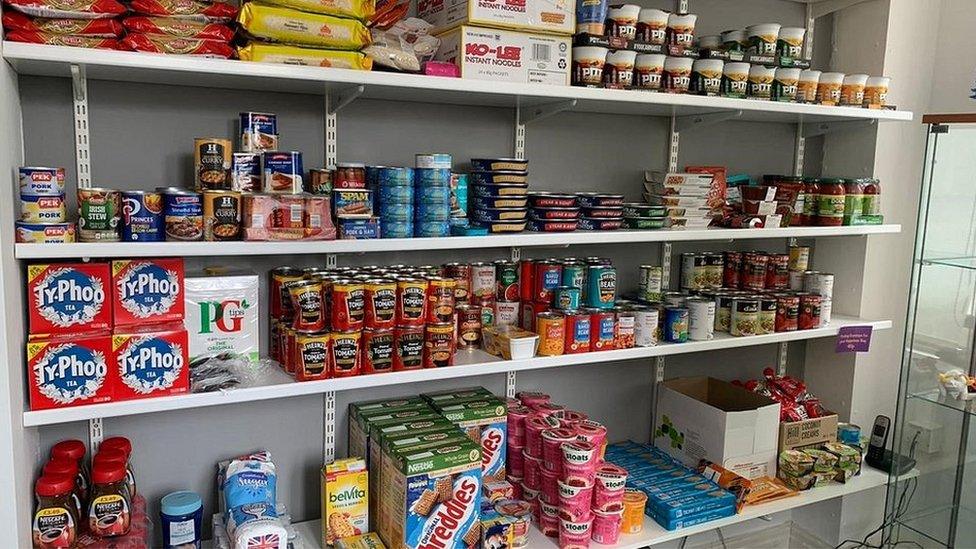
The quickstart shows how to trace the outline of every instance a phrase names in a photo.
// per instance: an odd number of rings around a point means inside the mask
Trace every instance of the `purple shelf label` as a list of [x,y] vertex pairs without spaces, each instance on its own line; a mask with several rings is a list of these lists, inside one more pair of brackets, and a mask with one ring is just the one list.
[[840,328],[837,337],[835,351],[837,353],[845,353],[868,352],[870,347],[871,338],[873,327],[869,325],[865,326],[845,326]]

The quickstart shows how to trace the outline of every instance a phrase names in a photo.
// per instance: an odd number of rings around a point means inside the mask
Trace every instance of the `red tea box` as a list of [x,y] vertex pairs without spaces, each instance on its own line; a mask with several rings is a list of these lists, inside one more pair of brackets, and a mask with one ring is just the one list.
[[110,367],[113,357],[111,336],[106,332],[97,334],[40,338],[26,344],[30,409],[37,410],[101,403],[112,401],[117,380],[114,369]]
[[108,330],[112,325],[112,310],[106,292],[110,285],[109,263],[60,263],[56,264],[37,264],[28,266],[27,285],[30,334],[73,334]]
[[180,322],[163,325],[158,325],[121,331],[117,330],[112,337],[112,346],[116,376],[119,380],[114,396],[116,400],[128,400],[185,393],[189,391],[189,365],[187,332]]
[[184,317],[184,268],[183,260],[179,258],[158,259],[116,260],[112,262],[112,305],[115,326],[120,326],[159,322],[182,321]]

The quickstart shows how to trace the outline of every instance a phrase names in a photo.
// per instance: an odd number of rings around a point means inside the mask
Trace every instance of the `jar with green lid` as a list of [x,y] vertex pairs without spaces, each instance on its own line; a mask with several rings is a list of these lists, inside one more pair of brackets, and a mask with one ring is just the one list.
[[846,197],[845,180],[838,178],[829,178],[825,179],[821,179],[818,184],[816,225],[821,226],[838,226],[843,225]]
[[845,189],[845,202],[843,218],[843,225],[851,225],[854,219],[861,217],[863,208],[863,201],[865,194],[865,189],[868,179],[845,179],[844,185]]

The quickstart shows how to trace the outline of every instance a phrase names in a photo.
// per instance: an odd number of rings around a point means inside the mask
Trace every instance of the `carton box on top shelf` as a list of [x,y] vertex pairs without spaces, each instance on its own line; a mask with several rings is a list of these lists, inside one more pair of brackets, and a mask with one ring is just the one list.
[[532,32],[550,33],[564,35],[572,35],[575,31],[575,2],[563,0],[419,0],[417,4],[417,16],[432,25],[431,34],[438,34],[460,25],[475,25],[489,27],[501,27]]
[[26,344],[27,370],[30,406],[31,410],[39,410],[108,402],[112,400],[118,380],[117,369],[113,367],[112,337],[107,331],[98,334],[54,336],[32,340]]
[[133,326],[128,329],[116,329],[112,336],[113,364],[119,380],[114,396],[115,400],[128,400],[185,393],[189,391],[189,362],[187,344],[187,333],[181,321],[167,324],[138,326]]
[[227,354],[237,355],[255,362],[260,357],[259,331],[260,322],[259,281],[257,275],[249,271],[223,271],[218,268],[185,277],[185,306],[186,314],[184,322],[188,334],[190,359]]
[[27,284],[29,331],[32,335],[52,335],[75,334],[107,330],[112,327],[112,309],[108,291],[111,287],[111,277],[108,263],[83,263],[32,264],[27,267]]
[[442,43],[435,55],[435,60],[453,63],[459,67],[462,78],[518,83],[536,83],[556,85],[569,85],[571,66],[571,40],[567,37],[467,26],[462,26],[439,35]]
[[112,273],[112,305],[115,326],[143,325],[147,323],[179,321],[184,320],[184,263],[182,258],[115,260],[111,263]]

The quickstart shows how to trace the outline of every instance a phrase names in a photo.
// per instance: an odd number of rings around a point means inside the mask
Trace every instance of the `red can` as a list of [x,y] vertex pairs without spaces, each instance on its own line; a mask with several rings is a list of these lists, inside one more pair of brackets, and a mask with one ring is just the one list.
[[590,350],[594,351],[613,350],[616,346],[616,316],[614,312],[592,308],[585,311],[590,314]]
[[331,327],[334,331],[341,332],[359,331],[363,328],[365,312],[365,287],[363,283],[347,279],[335,281],[331,287]]
[[401,326],[394,329],[393,360],[393,371],[404,371],[420,369],[423,367],[423,354],[425,338],[425,330],[423,326]]
[[799,307],[798,328],[802,330],[818,328],[820,324],[821,304],[821,296],[816,294],[808,293],[802,293],[799,297]]
[[379,279],[369,279],[364,284],[364,300],[365,304],[364,319],[364,324],[367,329],[391,329],[395,322],[396,300],[396,284],[393,280]]
[[519,300],[523,302],[529,302],[533,300],[534,276],[534,260],[524,259],[519,262]]
[[768,254],[765,282],[766,289],[782,290],[789,288],[789,254]]
[[742,259],[741,288],[749,290],[760,290],[765,289],[766,273],[768,262],[768,257],[765,253],[759,252],[745,252]]
[[533,272],[533,290],[532,299],[537,302],[544,303],[548,305],[552,303],[554,298],[554,289],[561,285],[562,271],[562,264],[554,260],[539,260],[535,262]]
[[423,368],[434,368],[452,366],[454,362],[455,343],[453,322],[437,322],[427,324],[424,347],[423,362]]
[[396,326],[416,326],[423,327],[426,319],[427,297],[428,281],[418,278],[399,278],[397,282]]
[[269,319],[269,358],[280,363],[282,362],[280,352],[280,338],[281,324],[279,320],[273,317]]
[[465,304],[457,306],[457,348],[476,349],[481,346],[483,317],[481,305],[469,304]]
[[368,329],[363,331],[361,343],[361,374],[369,374],[384,373],[393,371],[394,339],[394,330],[380,329],[372,330]]
[[357,331],[349,331],[347,332],[334,332],[331,334],[332,344],[332,377],[351,377],[359,374],[360,370],[360,354],[361,332]]
[[455,305],[458,305],[469,302],[470,298],[471,278],[471,265],[463,263],[449,263],[444,266],[442,271],[444,277],[454,279],[455,283],[454,292]]
[[774,295],[777,299],[777,308],[775,326],[775,332],[797,331],[798,327],[798,323],[800,308],[800,297],[792,294],[781,294]]
[[283,367],[288,374],[295,374],[295,366],[294,357],[296,346],[296,331],[289,326],[282,326],[283,342],[282,349]]
[[580,311],[564,311],[565,323],[565,354],[571,354],[589,352],[591,348],[590,331],[591,315]]
[[311,381],[329,378],[330,366],[333,362],[331,336],[328,332],[296,332],[295,340],[296,344],[294,360],[295,377],[297,381]]
[[549,311],[550,307],[548,303],[528,302],[522,302],[521,325],[522,329],[535,332],[535,318],[540,313]]
[[283,266],[274,268],[270,272],[269,296],[270,298],[270,313],[273,318],[285,318],[290,319],[293,314],[291,299],[287,289],[283,286],[289,282],[293,282],[302,280],[303,276],[300,270],[290,267]]
[[742,268],[743,254],[737,251],[725,251],[724,255],[723,280],[723,286],[727,288],[739,288],[741,283],[740,277]]
[[432,323],[453,322],[455,305],[454,296],[454,292],[455,280],[444,277],[432,277],[428,280],[427,293],[427,306],[426,323]]

